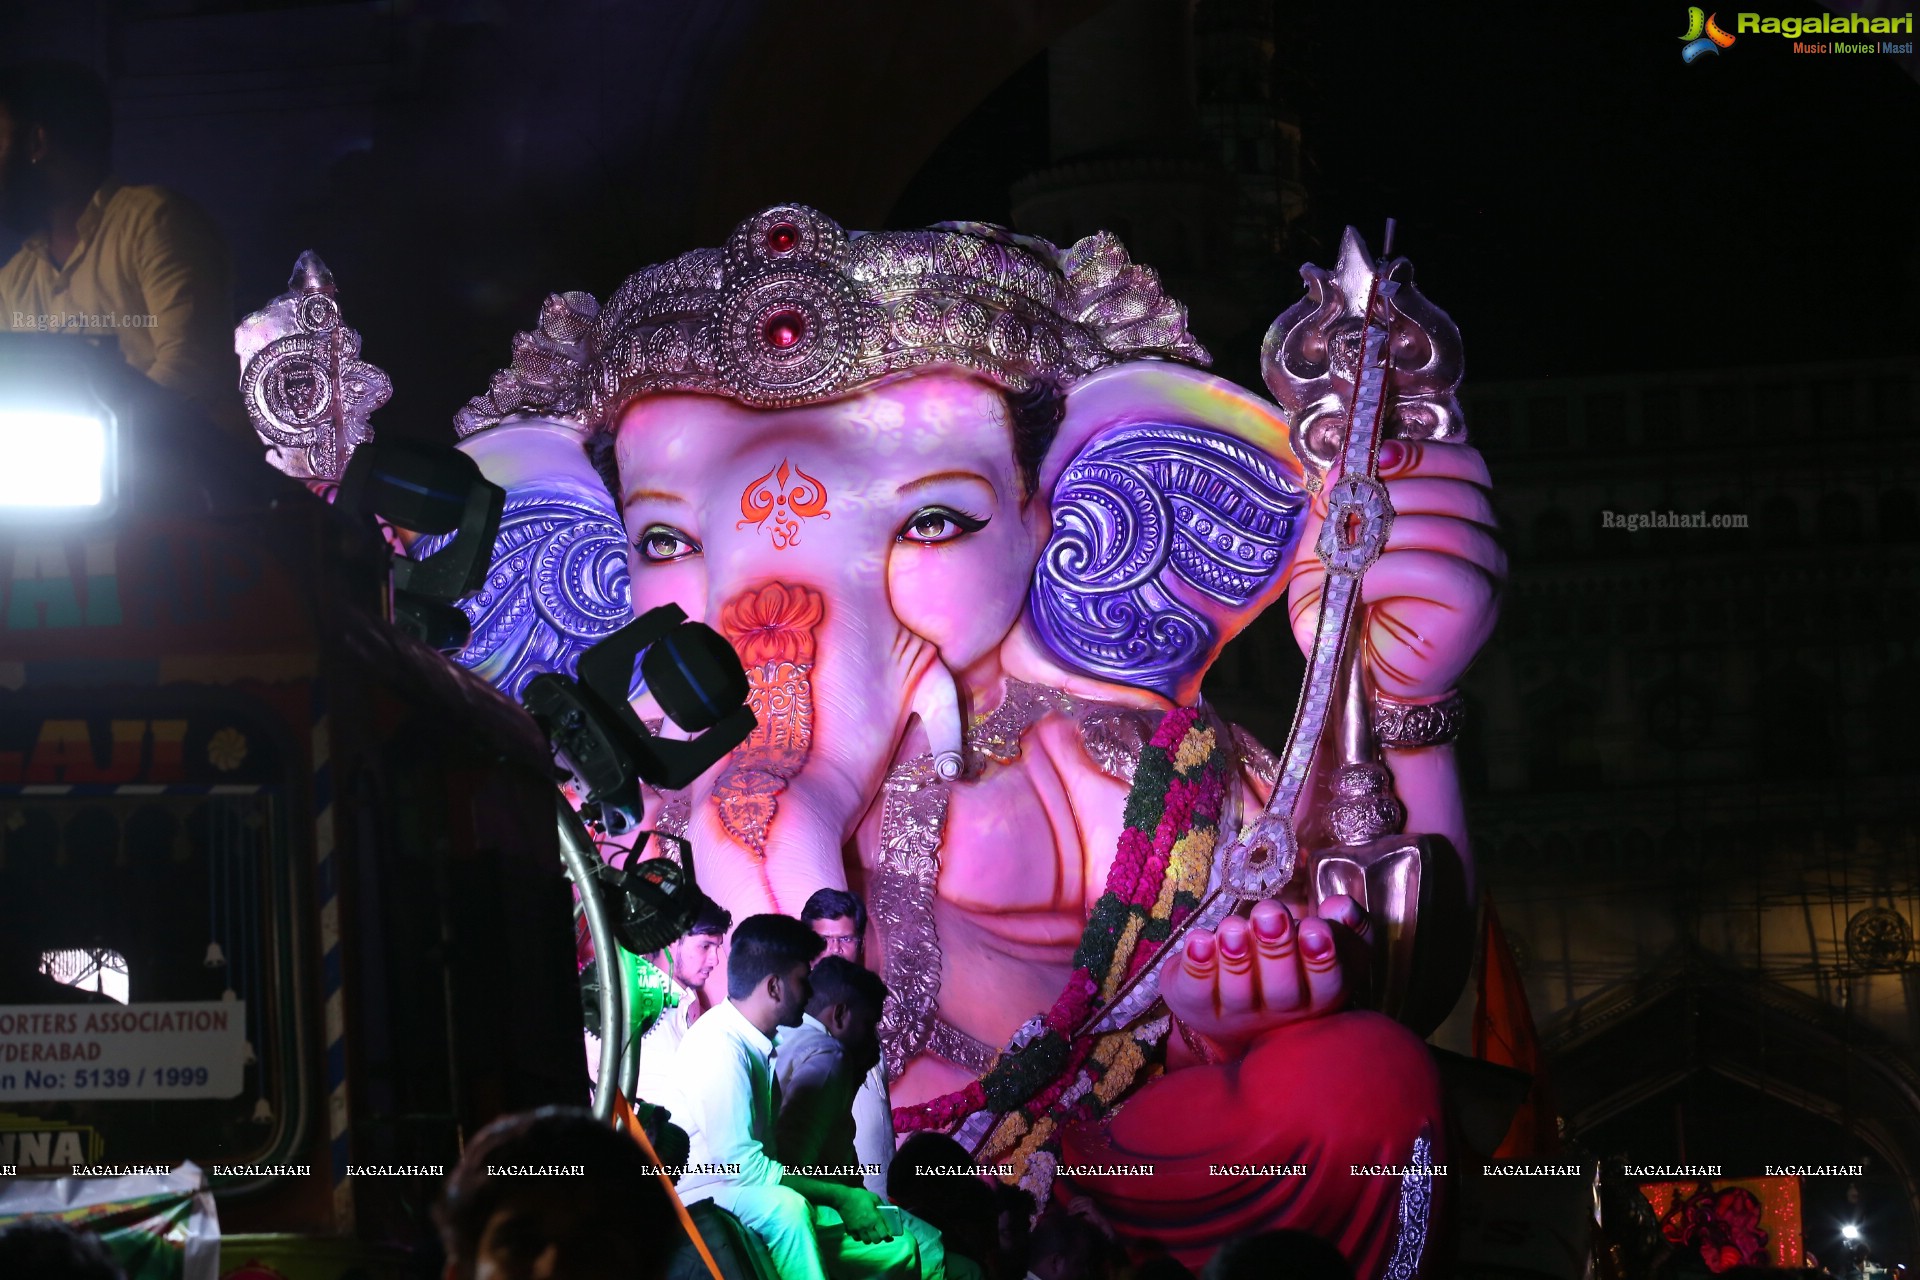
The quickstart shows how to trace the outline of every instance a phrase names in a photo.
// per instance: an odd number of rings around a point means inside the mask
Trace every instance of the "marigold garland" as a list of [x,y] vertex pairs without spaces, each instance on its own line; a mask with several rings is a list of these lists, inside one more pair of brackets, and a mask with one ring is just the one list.
[[950,1130],[971,1114],[988,1108],[1003,1115],[986,1145],[986,1156],[1025,1171],[1029,1158],[1054,1138],[1062,1105],[1069,1116],[1092,1117],[1112,1109],[1155,1064],[1164,1039],[1160,1024],[1076,1037],[1072,1033],[1108,1002],[1128,978],[1155,961],[1172,928],[1196,908],[1209,880],[1219,817],[1231,769],[1216,732],[1196,708],[1186,706],[1165,715],[1137,763],[1114,859],[1104,890],[1089,915],[1068,982],[1041,1022],[1043,1029],[1018,1048],[1001,1053],[985,1076],[959,1091],[893,1112],[896,1131]]

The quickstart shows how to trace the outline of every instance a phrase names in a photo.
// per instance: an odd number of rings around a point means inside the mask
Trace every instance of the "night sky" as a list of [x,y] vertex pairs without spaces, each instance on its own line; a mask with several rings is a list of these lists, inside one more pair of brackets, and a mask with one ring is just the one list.
[[[1329,263],[1342,226],[1353,222],[1375,243],[1387,215],[1400,220],[1398,249],[1414,259],[1423,291],[1456,317],[1467,343],[1469,379],[1739,366],[1912,353],[1920,336],[1920,179],[1920,87],[1891,57],[1792,55],[1791,42],[1768,34],[1737,37],[1734,46],[1689,65],[1680,58],[1683,4],[1585,5],[1491,3],[1469,6],[1279,5],[1275,96],[1300,116],[1308,159],[1309,214],[1298,256]],[[1043,59],[1016,75],[935,156],[894,210],[896,226],[939,217],[1008,216],[1006,184],[1045,162]]]
[[[483,386],[548,291],[585,288],[602,298],[648,262],[721,238],[738,218],[775,199],[811,200],[852,226],[912,226],[955,217],[1009,221],[1011,184],[1049,165],[1046,55],[1033,56],[969,113],[991,47],[1038,48],[1032,13],[1065,26],[1093,0],[1064,0],[952,20],[935,4],[852,4],[836,26],[764,0],[472,6],[424,2],[377,24],[366,75],[382,85],[375,106],[352,106],[351,75],[331,69],[347,105],[277,117],[264,90],[258,115],[195,115],[183,102],[253,102],[224,94],[281,44],[248,51],[235,18],[236,54],[146,53],[153,39],[187,40],[159,18],[172,4],[129,6],[124,32],[87,26],[88,8],[41,1],[0,14],[0,45],[109,62],[124,88],[122,134],[136,142],[128,179],[174,184],[209,206],[234,244],[241,312],[277,293],[298,250],[318,248],[340,279],[348,315],[397,386],[381,430],[446,438],[449,415]],[[1689,66],[1680,59],[1683,3],[1348,4],[1279,0],[1273,80],[1276,104],[1301,120],[1309,210],[1283,265],[1271,313],[1292,302],[1291,272],[1304,257],[1327,263],[1349,221],[1376,243],[1385,217],[1395,216],[1426,295],[1453,314],[1465,335],[1469,380],[1730,367],[1908,353],[1920,348],[1919,60],[1792,53],[1790,40],[1755,33]],[[899,192],[936,128],[849,129],[873,119],[959,123]],[[1257,333],[1220,348],[1228,372],[1246,370]],[[1821,12],[1810,0],[1751,0],[1766,13]],[[142,129],[138,116],[158,104],[164,124]]]

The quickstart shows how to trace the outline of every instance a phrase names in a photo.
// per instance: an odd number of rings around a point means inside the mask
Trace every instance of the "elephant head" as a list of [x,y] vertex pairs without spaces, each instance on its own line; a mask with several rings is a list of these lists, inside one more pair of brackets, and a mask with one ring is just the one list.
[[[1066,249],[979,223],[859,235],[806,208],[779,205],[744,222],[722,248],[695,251],[635,274],[602,307],[579,292],[548,298],[537,331],[516,336],[512,364],[455,418],[463,447],[509,496],[485,587],[463,602],[474,638],[459,660],[514,695],[539,671],[571,672],[582,652],[635,616],[670,603],[725,634],[745,665],[757,730],[681,795],[649,797],[649,820],[693,839],[705,888],[736,914],[797,911],[812,893],[866,872],[887,954],[891,1070],[926,1097],[956,1065],[975,1071],[1014,1028],[1006,1017],[1050,998],[1102,877],[1100,849],[1126,848],[1112,775],[1131,775],[1124,739],[1141,717],[1100,710],[1064,727],[1045,715],[1093,702],[1154,710],[1198,701],[1204,675],[1233,636],[1287,591],[1296,638],[1308,645],[1328,574],[1315,557],[1334,440],[1356,381],[1355,343],[1376,294],[1390,324],[1395,410],[1376,459],[1396,514],[1389,543],[1367,575],[1349,706],[1434,721],[1493,624],[1503,569],[1481,459],[1465,445],[1452,395],[1459,373],[1457,330],[1413,290],[1402,261],[1381,272],[1350,232],[1334,272],[1305,268],[1309,296],[1277,321],[1264,353],[1268,383],[1286,410],[1207,373],[1181,307],[1104,232]],[[1449,841],[1472,883],[1456,773],[1444,735],[1395,745],[1396,791],[1413,826]],[[1234,1014],[1267,1029],[1337,1008],[1345,988],[1321,982],[1310,1006],[1279,999]],[[1192,978],[1182,1017],[1203,1036],[1229,979],[1224,966]],[[1043,766],[989,770],[1015,762],[1026,730],[1045,741]],[[957,949],[942,955],[934,907],[959,924]],[[997,965],[990,1001],[969,1003],[965,985]],[[313,270],[301,296],[328,292]]]
[[[695,251],[633,275],[600,310],[579,294],[549,300],[540,332],[516,339],[514,364],[460,417],[468,448],[486,456],[485,439],[577,440],[563,488],[576,497],[593,461],[613,498],[595,537],[622,530],[635,613],[670,601],[729,636],[747,665],[760,731],[690,789],[687,818],[709,889],[735,910],[797,910],[814,889],[846,883],[845,853],[896,760],[928,750],[945,778],[962,769],[964,723],[992,709],[1008,677],[1145,708],[1192,702],[1221,647],[1289,587],[1309,512],[1307,472],[1276,406],[1197,367],[1209,359],[1154,276],[1104,232],[1067,249],[976,223],[860,236],[800,206],[776,206],[744,222],[722,248]],[[530,590],[534,602],[565,594],[566,579]],[[629,589],[603,572],[598,598]],[[518,448],[495,446],[499,468]]]
[[663,393],[631,401],[614,424],[622,516],[630,541],[634,609],[672,602],[719,629],[742,654],[761,726],[752,739],[693,789],[689,833],[702,850],[718,843],[746,856],[702,859],[709,889],[726,901],[796,912],[816,888],[845,883],[841,854],[901,753],[926,749],[958,775],[964,714],[990,708],[1007,674],[1109,700],[1190,701],[1219,648],[1278,593],[1306,501],[1276,415],[1204,373],[1169,363],[1118,365],[1090,376],[1055,405],[1013,395],[973,373],[944,367],[909,373],[816,405],[764,410],[714,396]]

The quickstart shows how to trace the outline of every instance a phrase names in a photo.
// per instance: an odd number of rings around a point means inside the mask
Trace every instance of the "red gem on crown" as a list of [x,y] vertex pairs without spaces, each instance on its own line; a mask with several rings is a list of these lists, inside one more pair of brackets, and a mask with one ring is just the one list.
[[784,255],[790,252],[797,246],[799,239],[799,230],[793,223],[784,221],[771,225],[765,233],[765,243],[769,252],[776,255]]
[[805,334],[807,324],[805,315],[796,309],[788,308],[773,313],[767,319],[763,327],[763,335],[767,343],[776,349],[785,350],[797,344]]

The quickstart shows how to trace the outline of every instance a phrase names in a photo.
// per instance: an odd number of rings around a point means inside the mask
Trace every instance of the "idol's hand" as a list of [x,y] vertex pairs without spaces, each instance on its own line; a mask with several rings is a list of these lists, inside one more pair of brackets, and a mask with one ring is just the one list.
[[[1373,689],[1396,699],[1433,699],[1452,690],[1489,636],[1497,618],[1500,587],[1506,576],[1506,556],[1493,537],[1496,523],[1488,497],[1489,473],[1478,451],[1464,445],[1390,441],[1381,445],[1378,469],[1396,512],[1384,553],[1365,573],[1363,601],[1368,606],[1361,640]],[[1293,563],[1288,600],[1290,622],[1303,653],[1312,647],[1325,573],[1315,549],[1326,512],[1325,495],[1338,470],[1314,499]]]
[[1364,914],[1351,898],[1336,895],[1322,905],[1323,916],[1296,921],[1282,903],[1270,899],[1254,905],[1249,918],[1228,917],[1212,932],[1197,929],[1187,936],[1183,951],[1170,957],[1161,971],[1160,990],[1170,1011],[1189,1027],[1231,1053],[1267,1031],[1334,1012],[1346,1005],[1351,989],[1363,989],[1366,952]]

